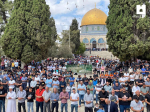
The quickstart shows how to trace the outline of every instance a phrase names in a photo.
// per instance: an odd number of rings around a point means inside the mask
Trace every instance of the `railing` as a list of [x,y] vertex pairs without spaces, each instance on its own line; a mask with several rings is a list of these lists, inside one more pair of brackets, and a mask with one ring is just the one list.
[[91,51],[89,50],[94,51],[108,51],[108,49],[106,48],[97,48],[89,49],[91,48],[86,48],[86,51]]
[[89,65],[84,64],[80,65],[68,65],[66,66],[68,71],[71,69],[74,73],[88,73],[92,72],[92,65]]

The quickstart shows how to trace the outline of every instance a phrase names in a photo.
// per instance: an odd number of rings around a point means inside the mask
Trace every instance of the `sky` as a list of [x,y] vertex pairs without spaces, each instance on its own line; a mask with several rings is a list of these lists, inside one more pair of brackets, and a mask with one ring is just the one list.
[[81,25],[81,21],[84,15],[90,10],[94,8],[95,8],[95,4],[96,4],[96,8],[100,9],[101,10],[106,13],[107,16],[109,11],[108,6],[110,2],[110,0],[46,0],[47,5],[49,5],[51,14],[51,18],[52,16],[55,20],[55,22],[57,30],[58,36],[59,34],[61,38],[61,34],[62,30],[68,30],[70,25],[71,25],[72,19],[76,18],[78,20],[79,26]]

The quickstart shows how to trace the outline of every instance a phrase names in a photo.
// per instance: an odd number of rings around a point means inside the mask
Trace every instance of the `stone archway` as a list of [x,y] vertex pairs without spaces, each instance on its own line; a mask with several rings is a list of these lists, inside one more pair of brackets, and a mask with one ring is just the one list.
[[96,48],[96,41],[93,41],[92,44],[92,48]]

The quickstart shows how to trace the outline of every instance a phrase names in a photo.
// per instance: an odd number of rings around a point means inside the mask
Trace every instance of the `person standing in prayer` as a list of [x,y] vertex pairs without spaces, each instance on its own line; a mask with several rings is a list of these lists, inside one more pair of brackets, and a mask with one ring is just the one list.
[[75,112],[78,112],[78,106],[79,96],[78,92],[77,94],[75,89],[71,90],[73,91],[70,96],[71,106],[71,112],[73,112],[74,111],[74,107],[75,108]]
[[132,111],[136,112],[140,112],[144,111],[144,107],[143,103],[139,100],[139,97],[135,97],[135,99],[131,101],[131,102],[130,106]]
[[26,95],[26,91],[22,89],[24,88],[21,86],[20,85],[19,90],[17,94],[18,102],[18,111],[21,112],[21,105],[23,107],[23,111],[26,112],[25,103]]
[[27,78],[25,74],[24,73],[22,79],[21,77],[22,83],[23,90],[25,90],[27,86]]
[[84,95],[85,107],[85,112],[93,112],[93,96],[94,95],[90,94],[90,89],[87,89],[87,93]]
[[63,108],[65,107],[65,112],[68,112],[68,107],[67,100],[69,99],[69,95],[67,91],[66,93],[66,88],[63,88],[61,93],[60,93],[59,97],[61,101],[61,112],[63,112]]
[[15,85],[15,79],[14,81],[12,77],[11,76],[9,83],[8,82],[9,87],[13,88],[14,91]]
[[33,110],[33,105],[35,97],[35,92],[34,94],[33,90],[31,86],[29,89],[29,93],[28,91],[26,95],[27,101],[28,112],[30,112],[30,108],[31,108],[31,112],[35,112]]
[[64,78],[62,78],[59,84],[59,86],[60,90],[58,91],[62,92],[62,89],[65,88],[66,88],[66,81],[65,83]]
[[52,112],[54,112],[54,108],[56,108],[56,112],[58,112],[58,107],[59,95],[57,91],[57,88],[54,88],[53,91],[53,93],[52,93],[50,98],[52,102]]
[[79,96],[79,107],[81,107],[81,100],[84,100],[84,96],[86,92],[86,87],[83,83],[83,82],[82,80],[78,86],[78,88],[79,94],[78,92]]
[[134,84],[136,85],[132,87],[132,92],[134,96],[136,91],[140,91],[140,88],[137,83]]
[[8,101],[7,102],[7,108],[6,112],[16,112],[16,94],[13,90],[13,87],[9,87],[9,91],[6,97]]
[[30,83],[30,87],[31,87],[33,92],[35,92],[35,89],[37,82],[35,81],[35,77],[32,77],[32,81]]
[[0,109],[1,107],[0,112],[1,112],[1,111],[3,107],[3,112],[5,112],[5,98],[7,94],[7,90],[2,86],[4,85],[0,85]]
[[41,84],[39,87],[39,89],[37,89],[35,94],[36,100],[36,112],[39,112],[39,106],[41,110],[41,112],[43,112],[43,100],[44,102],[43,96],[42,96],[44,91],[45,91],[42,86]]
[[[44,108],[44,112],[45,112],[49,111],[47,112],[50,112],[50,102],[51,92],[47,86],[46,86],[45,90],[42,95],[44,100],[44,106],[43,104]],[[47,109],[47,111],[45,110]]]
[[75,79],[72,74],[70,78],[69,77],[70,86],[72,87],[75,81]]
[[20,80],[20,77],[18,77],[15,84],[16,86],[16,95],[18,93],[20,85],[21,87],[22,85],[22,80]]

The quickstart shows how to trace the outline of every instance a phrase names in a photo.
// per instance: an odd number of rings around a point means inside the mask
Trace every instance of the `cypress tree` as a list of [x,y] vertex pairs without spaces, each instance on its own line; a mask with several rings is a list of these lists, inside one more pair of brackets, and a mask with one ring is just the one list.
[[[149,20],[150,14],[149,12],[150,8],[150,3],[146,0],[110,0],[109,11],[109,15],[106,22],[108,31],[107,36],[107,42],[109,46],[109,51],[113,53],[113,55],[118,57],[121,60],[129,60],[133,58],[150,59],[150,54],[148,53],[150,50],[150,18]],[[136,14],[136,5],[143,5],[141,4],[145,3],[147,8],[147,14],[145,18],[140,18],[139,15]]]
[[14,3],[14,8],[12,12],[12,14],[10,18],[9,23],[7,23],[6,28],[1,40],[2,44],[2,47],[6,55],[7,56],[14,59],[21,59],[24,63],[28,63],[33,60],[37,61],[47,58],[48,48],[50,47],[51,37],[51,29],[49,25],[48,26],[49,22],[50,15],[49,6],[47,5],[46,4],[45,0],[15,0]]
[[51,29],[51,46],[53,46],[54,45],[57,38],[57,32],[55,24],[55,21],[53,17],[52,16],[49,20],[49,25]]
[[74,54],[78,49],[80,45],[80,32],[78,28],[78,22],[75,18],[74,20],[73,18],[72,23],[70,27],[70,41],[75,44],[75,48],[73,49],[72,50]]

